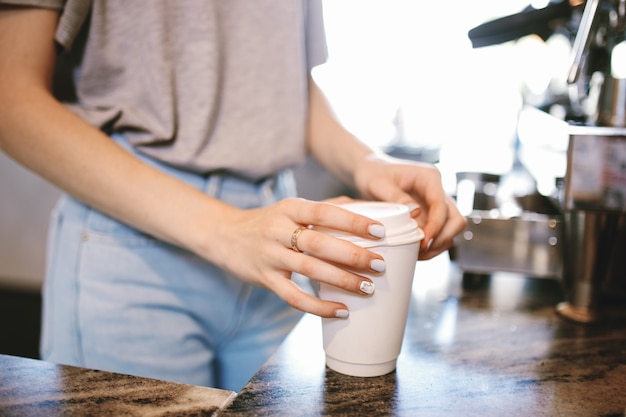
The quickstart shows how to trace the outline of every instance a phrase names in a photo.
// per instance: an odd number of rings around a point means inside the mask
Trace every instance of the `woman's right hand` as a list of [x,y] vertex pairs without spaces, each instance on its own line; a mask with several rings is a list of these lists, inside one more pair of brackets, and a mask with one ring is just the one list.
[[[297,198],[288,198],[270,206],[248,210],[233,210],[216,229],[216,233],[206,237],[206,247],[209,259],[221,267],[245,281],[271,290],[296,309],[323,317],[343,317],[347,312],[347,307],[341,303],[321,300],[307,293],[290,280],[293,271],[317,281],[333,285],[354,293],[368,296],[374,288],[371,280],[357,273],[377,274],[384,271],[385,264],[381,256],[344,240],[316,231],[314,227],[324,227],[370,239],[384,238],[384,226],[378,222],[351,212],[331,203],[313,201]],[[296,249],[292,248],[292,235],[299,228],[304,228],[298,236]]]

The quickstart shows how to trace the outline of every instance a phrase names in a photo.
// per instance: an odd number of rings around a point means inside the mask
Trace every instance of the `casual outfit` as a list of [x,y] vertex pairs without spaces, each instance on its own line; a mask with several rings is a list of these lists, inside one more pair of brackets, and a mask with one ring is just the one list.
[[[0,3],[20,4],[59,9],[61,16],[56,36],[60,55],[56,81],[58,95],[82,118],[105,132],[137,158],[221,200],[244,209],[268,205],[297,193],[290,168],[304,159],[307,106],[307,78],[311,69],[325,60],[326,53],[320,0],[51,0],[0,0]],[[52,214],[43,307],[42,358],[50,361],[238,391],[278,345],[302,315],[269,291],[244,283],[186,250],[157,240],[65,195]]]

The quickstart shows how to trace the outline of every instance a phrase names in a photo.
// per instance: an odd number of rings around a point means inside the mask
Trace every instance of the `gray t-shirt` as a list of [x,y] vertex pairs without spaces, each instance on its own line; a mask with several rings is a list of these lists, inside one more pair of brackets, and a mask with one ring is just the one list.
[[75,66],[71,72],[77,100],[67,105],[91,124],[108,132],[123,132],[140,152],[177,167],[199,173],[224,170],[255,179],[294,165],[303,160],[307,109],[307,78],[311,68],[324,62],[326,55],[321,0],[0,0],[5,3],[29,4],[59,9],[62,14],[56,38]]

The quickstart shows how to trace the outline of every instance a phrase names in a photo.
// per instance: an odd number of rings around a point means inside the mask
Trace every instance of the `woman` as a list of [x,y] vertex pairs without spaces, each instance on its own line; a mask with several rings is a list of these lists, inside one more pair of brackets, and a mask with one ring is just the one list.
[[426,260],[449,248],[465,221],[443,189],[439,172],[432,166],[387,158],[359,141],[339,124],[309,72],[326,59],[320,1],[167,1],[1,0],[0,15],[0,147],[13,158],[66,192],[52,215],[44,296],[41,357],[50,361],[238,391],[288,333],[304,311],[323,317],[347,317],[345,304],[320,300],[290,280],[293,272],[367,296],[370,281],[354,272],[383,272],[384,259],[367,250],[308,229],[309,225],[333,228],[364,237],[382,238],[383,225],[329,203],[297,199],[291,169],[309,153],[364,198],[409,204],[425,235],[419,257]]

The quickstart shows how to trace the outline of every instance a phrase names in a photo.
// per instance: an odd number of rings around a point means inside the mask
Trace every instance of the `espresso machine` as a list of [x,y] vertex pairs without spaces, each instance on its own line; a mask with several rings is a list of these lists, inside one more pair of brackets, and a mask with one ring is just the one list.
[[[565,0],[551,3],[544,8],[535,10],[530,6],[520,13],[487,22],[471,30],[468,35],[475,48],[511,41],[532,34],[546,39],[557,31],[571,35],[571,56],[566,93],[545,95],[542,100],[531,100],[523,106],[518,118],[516,154],[522,170],[532,179],[535,189],[523,196],[515,196],[521,202],[529,197],[542,202],[540,210],[536,210],[537,205],[519,205],[521,214],[503,219],[493,215],[493,207],[476,207],[468,216],[468,230],[460,237],[457,247],[459,265],[466,272],[480,272],[509,269],[535,276],[556,278],[562,282],[566,298],[555,308],[563,318],[580,323],[594,323],[601,319],[609,308],[626,306],[626,0]],[[499,179],[473,173],[474,201],[479,201],[490,181],[496,190]],[[463,196],[461,182],[467,180],[468,173],[457,175],[457,200]],[[497,252],[483,243],[500,240]],[[522,263],[514,261],[521,252]]]

